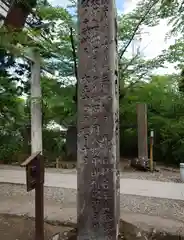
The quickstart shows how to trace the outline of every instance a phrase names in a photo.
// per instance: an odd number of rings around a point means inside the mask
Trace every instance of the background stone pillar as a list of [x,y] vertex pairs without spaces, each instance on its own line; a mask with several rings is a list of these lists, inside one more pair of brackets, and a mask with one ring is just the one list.
[[78,145],[77,153],[78,165],[78,204],[77,209],[78,213],[78,240],[94,239],[96,240],[109,239],[116,240],[118,236],[119,208],[119,171],[117,170],[119,158],[119,114],[118,110],[119,106],[119,89],[117,73],[117,64],[116,13],[114,1],[110,0],[84,0],[79,2],[78,10],[79,18],[79,61],[78,76],[79,80],[78,85]]
[[148,142],[147,137],[148,139],[147,130],[147,105],[144,103],[138,103],[137,106],[137,115],[138,133],[138,158],[142,167],[145,168],[148,162]]
[[67,130],[66,137],[66,153],[67,161],[76,161],[77,157],[77,130],[76,126],[69,126]]

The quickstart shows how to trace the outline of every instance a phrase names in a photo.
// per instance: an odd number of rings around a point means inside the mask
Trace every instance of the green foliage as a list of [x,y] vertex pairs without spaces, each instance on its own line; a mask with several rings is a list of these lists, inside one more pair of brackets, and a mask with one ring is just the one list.
[[[184,160],[184,151],[182,146],[184,141],[184,132],[183,81],[183,76],[174,75],[170,76],[152,76],[153,70],[164,66],[164,62],[174,63],[179,70],[184,69],[183,62],[184,62],[183,55],[184,46],[183,35],[183,6],[180,1],[176,0],[172,1],[168,0],[145,0],[139,2],[136,9],[129,13],[118,16],[119,68],[120,92],[120,132],[121,154],[128,156],[137,156],[137,133],[136,106],[138,102],[143,102],[148,104],[148,129],[154,129],[155,133],[154,155],[157,160],[168,162],[177,163]],[[63,138],[60,132],[47,129],[48,123],[52,121],[66,127],[76,123],[76,103],[72,100],[75,94],[76,72],[76,66],[78,61],[77,48],[78,41],[76,16],[72,16],[68,10],[60,7],[54,8],[46,0],[39,0],[37,6],[36,13],[42,18],[36,24],[36,26],[44,22],[50,23],[44,28],[28,28],[21,32],[9,33],[5,28],[1,28],[0,35],[1,40],[0,45],[0,144],[0,158],[6,162],[15,161],[16,155],[20,153],[30,154],[30,87],[28,79],[30,76],[30,67],[28,62],[18,63],[17,59],[25,55],[25,47],[35,47],[39,48],[42,58],[42,66],[51,71],[55,70],[59,73],[57,77],[48,77],[42,69],[41,75],[43,112],[43,137],[44,153],[48,158],[53,160],[62,153],[63,143]],[[153,59],[148,59],[142,58],[140,52],[132,57],[127,57],[126,52],[132,41],[141,31],[144,26],[154,27],[159,23],[161,19],[167,19],[172,28],[169,36],[180,35],[174,44],[172,45],[159,56]],[[19,97],[23,94],[27,94],[27,102]],[[72,7],[76,8],[76,2],[72,0]],[[8,70],[13,67],[11,74]],[[15,46],[15,42],[20,43]]]
[[57,157],[60,156],[64,155],[63,148],[64,144],[64,140],[61,136],[61,132],[60,131],[56,131],[45,129],[44,128],[43,135],[43,139],[44,151],[43,153],[49,161],[51,161],[55,162]]
[[69,125],[74,123],[76,118],[75,114],[76,112],[76,106],[73,101],[73,97],[75,93],[75,89],[73,85],[63,86],[63,82],[58,82],[54,79],[42,78],[43,106],[43,120],[45,125],[49,123],[49,121],[53,120],[57,123],[59,124],[67,127]]
[[155,133],[155,137],[154,152],[156,159],[162,161],[172,163],[177,163],[183,160],[184,152],[182,146],[184,139],[183,125],[184,117],[183,96],[178,92],[177,87],[177,81],[176,76],[153,76],[151,80],[147,83],[143,82],[136,85],[126,95],[126,96],[120,104],[120,113],[121,135],[121,150],[123,155],[126,154],[131,155],[134,150],[134,156],[137,156],[137,143],[136,106],[138,102],[147,103],[148,109],[148,130],[154,129]]

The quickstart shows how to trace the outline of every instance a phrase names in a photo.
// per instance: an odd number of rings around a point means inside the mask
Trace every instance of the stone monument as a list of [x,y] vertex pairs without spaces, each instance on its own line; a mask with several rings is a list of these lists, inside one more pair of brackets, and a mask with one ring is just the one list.
[[143,169],[146,169],[148,165],[148,144],[147,123],[147,105],[144,103],[138,103],[137,106],[137,116],[138,134],[138,159],[139,163]]
[[78,231],[78,240],[106,240],[118,240],[119,206],[119,144],[119,89],[117,63],[117,37],[116,12],[114,0],[78,0],[79,31],[79,47],[78,52],[79,56],[78,79],[78,121],[77,125],[78,133],[77,139],[78,179],[78,197],[77,201]]

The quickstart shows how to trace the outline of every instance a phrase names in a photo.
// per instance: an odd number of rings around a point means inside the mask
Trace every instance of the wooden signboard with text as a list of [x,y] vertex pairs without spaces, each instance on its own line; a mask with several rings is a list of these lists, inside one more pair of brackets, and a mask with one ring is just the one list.
[[[27,190],[28,192],[36,188],[36,183],[39,181],[39,183],[43,184],[44,182],[44,171],[43,160],[43,156],[40,155],[41,152],[39,151],[33,154],[21,164],[22,167],[26,167],[26,178]],[[39,180],[38,179],[39,177]]]

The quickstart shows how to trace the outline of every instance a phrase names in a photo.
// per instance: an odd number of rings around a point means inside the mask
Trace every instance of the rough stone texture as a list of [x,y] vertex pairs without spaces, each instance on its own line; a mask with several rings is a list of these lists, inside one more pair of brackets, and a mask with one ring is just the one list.
[[115,24],[115,8],[114,1],[110,0],[99,1],[89,0],[79,1],[79,63],[78,74],[79,78],[78,87],[78,155],[78,240],[93,239],[97,240],[106,239],[111,239],[116,240],[118,235],[118,198],[119,178],[117,168],[117,158],[119,157],[118,136],[119,131],[118,124],[118,94],[119,90],[117,74],[117,44]]
[[[120,208],[120,138],[119,119],[119,106],[116,110],[116,118],[115,120],[117,124],[116,125],[116,189],[117,193],[116,197],[117,197],[116,203],[117,203],[116,209],[117,213],[117,227],[119,231]],[[114,24],[115,26],[115,34],[116,52],[116,62],[115,66],[116,68],[115,72],[116,80],[116,100],[118,105],[119,103],[119,92],[120,86],[118,76],[118,38],[117,14],[115,10]]]

